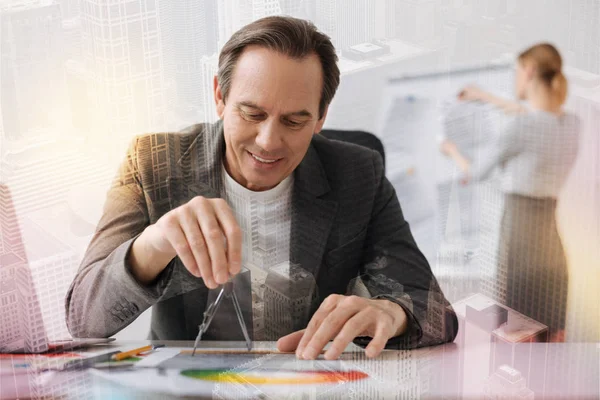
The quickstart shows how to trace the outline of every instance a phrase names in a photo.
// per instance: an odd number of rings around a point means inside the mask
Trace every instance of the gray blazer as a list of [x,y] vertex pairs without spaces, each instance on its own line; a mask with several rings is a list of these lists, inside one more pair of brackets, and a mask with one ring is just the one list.
[[[291,331],[305,327],[316,308],[330,294],[348,294],[350,284],[359,276],[363,295],[391,300],[402,306],[409,317],[408,333],[388,341],[388,348],[411,348],[453,341],[459,327],[456,317],[443,295],[426,259],[419,250],[404,218],[394,189],[385,176],[381,156],[370,149],[315,135],[303,160],[295,171],[292,205],[292,225],[290,241],[290,262],[309,272],[314,278],[317,289],[311,309],[287,329]],[[199,195],[212,198],[218,197],[222,187],[221,171],[225,148],[222,124],[197,124],[179,133],[163,133],[140,136],[134,139],[112,187],[108,192],[103,215],[66,298],[67,325],[73,337],[108,337],[123,329],[147,308],[153,306],[150,339],[190,340],[195,338],[207,303],[214,295],[215,290],[208,290],[201,280],[188,273],[178,257],[174,258],[152,285],[141,285],[131,274],[127,260],[128,252],[134,239],[149,225],[154,223],[167,212]],[[225,300],[204,337],[208,340],[243,340],[232,306]],[[235,290],[245,301],[249,301],[249,280],[241,279]],[[366,345],[369,338],[357,338],[356,343]],[[244,313],[247,325],[252,326],[251,315]]]

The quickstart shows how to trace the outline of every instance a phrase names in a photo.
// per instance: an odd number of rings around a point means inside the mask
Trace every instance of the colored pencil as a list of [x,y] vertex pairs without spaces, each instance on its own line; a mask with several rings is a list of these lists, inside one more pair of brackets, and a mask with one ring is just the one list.
[[[295,354],[295,352],[282,352],[277,350],[261,349],[254,349],[250,350],[240,349],[196,349],[196,354],[256,354],[260,355],[277,354]],[[182,350],[179,354],[192,354],[193,350]],[[324,354],[326,350],[322,350],[319,354]]]
[[128,358],[133,357],[145,352],[150,351],[158,347],[162,347],[163,346],[158,346],[148,345],[142,347],[123,352],[118,353],[112,356],[112,360],[117,361],[123,360]]

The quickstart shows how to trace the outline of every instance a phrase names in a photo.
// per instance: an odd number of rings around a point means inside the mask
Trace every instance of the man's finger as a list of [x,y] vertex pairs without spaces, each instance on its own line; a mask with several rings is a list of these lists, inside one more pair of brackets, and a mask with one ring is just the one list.
[[204,247],[203,255],[201,256],[201,260],[198,264],[198,268],[201,276],[206,286],[210,289],[214,289],[219,285],[215,281],[213,276],[211,263],[207,247],[205,242]]
[[212,274],[209,274],[210,262],[208,254],[208,250],[201,231],[194,214],[188,210],[180,219],[180,225],[186,238],[187,243],[191,250],[195,260],[198,272],[202,276],[206,283],[207,278],[212,280]]
[[199,222],[204,239],[208,248],[212,269],[212,275],[217,284],[225,284],[229,278],[229,274],[227,266],[227,260],[225,252],[225,240],[223,232],[216,218],[214,208],[205,198],[203,201],[199,201],[194,205],[197,218]]
[[201,277],[199,268],[195,260],[191,249],[190,249],[183,231],[178,223],[174,222],[166,225],[164,232],[165,236],[188,271],[197,277]]
[[[307,344],[301,356],[305,359],[314,359],[324,348],[330,340],[334,339],[348,323],[363,323],[363,320],[359,320],[352,318],[357,314],[361,312],[365,305],[364,300],[354,296],[346,297],[338,303],[337,307],[325,317],[317,330],[313,335],[310,341]],[[355,336],[352,336],[340,351],[341,352]],[[355,330],[361,330],[363,326],[355,326]]]
[[365,350],[367,357],[372,358],[377,357],[383,350],[391,334],[390,329],[386,329],[386,326],[380,323],[375,330],[375,334],[371,341]]
[[293,352],[297,347],[301,339],[304,334],[305,330],[300,330],[287,335],[280,338],[277,342],[277,349],[282,352]]
[[296,354],[298,358],[302,358],[303,353],[306,346],[312,338],[314,334],[318,329],[325,317],[335,309],[338,303],[344,296],[335,294],[327,297],[321,304],[310,320],[300,341],[296,350]]
[[350,318],[346,322],[337,334],[330,347],[325,354],[325,358],[329,360],[336,359],[356,337],[361,336],[372,324],[376,323],[371,311],[368,307],[367,309],[363,309],[356,313]]
[[235,275],[239,273],[241,269],[242,251],[242,232],[238,224],[232,211],[225,201],[215,201],[214,206],[215,214],[227,241],[227,259],[229,272],[231,275]]

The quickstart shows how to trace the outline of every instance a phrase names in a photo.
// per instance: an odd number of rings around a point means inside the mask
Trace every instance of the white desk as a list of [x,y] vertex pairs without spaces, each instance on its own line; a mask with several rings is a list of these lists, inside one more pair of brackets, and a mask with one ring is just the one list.
[[[514,345],[512,357],[502,356],[501,360],[513,363],[506,368],[494,364],[493,347],[484,345],[462,346],[454,344],[408,351],[385,351],[378,359],[368,360],[362,352],[345,354],[337,367],[365,372],[371,377],[359,381],[316,386],[298,384],[267,386],[201,382],[205,395],[200,398],[230,399],[257,398],[326,398],[341,399],[354,398],[399,399],[484,398],[486,392],[493,398],[524,398],[547,399],[600,399],[600,345],[593,343],[575,343],[559,344],[529,343]],[[198,381],[187,381],[180,372],[151,368],[136,368],[131,370],[60,372],[46,382],[44,387],[36,387],[34,391],[58,397],[84,399],[120,399],[177,398],[177,394],[190,394],[199,388]],[[138,341],[134,342],[114,342],[101,348],[107,351],[118,349],[131,349],[151,342]],[[202,347],[243,347],[243,343],[205,342]],[[166,349],[190,347],[192,342],[165,341]],[[261,343],[256,348],[273,347],[275,343]],[[327,368],[328,362],[314,364],[320,368]]]

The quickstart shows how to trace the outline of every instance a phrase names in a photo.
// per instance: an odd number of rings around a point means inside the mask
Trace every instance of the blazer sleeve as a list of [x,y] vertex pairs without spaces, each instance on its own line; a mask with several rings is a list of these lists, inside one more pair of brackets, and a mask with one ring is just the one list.
[[[458,331],[458,322],[455,314],[445,297],[426,259],[415,242],[408,223],[404,218],[395,190],[383,173],[383,168],[380,157],[374,153],[373,164],[378,182],[376,195],[370,223],[368,227],[364,253],[366,262],[360,276],[362,282],[372,298],[384,298],[399,304],[406,312],[408,319],[408,329],[403,335],[390,339],[385,348],[404,349],[428,346],[453,341]],[[369,338],[358,338],[355,343],[361,345],[368,345]]]
[[109,337],[124,328],[132,322],[145,310],[160,300],[191,290],[200,285],[197,279],[191,279],[191,275],[183,268],[178,268],[177,258],[173,259],[151,285],[144,285],[137,281],[131,272],[128,255],[134,241],[150,223],[148,209],[145,198],[138,160],[140,154],[146,154],[144,144],[148,141],[141,137],[133,140],[128,150],[127,155],[107,195],[102,216],[77,273],[67,293],[65,301],[67,327],[73,337]]

